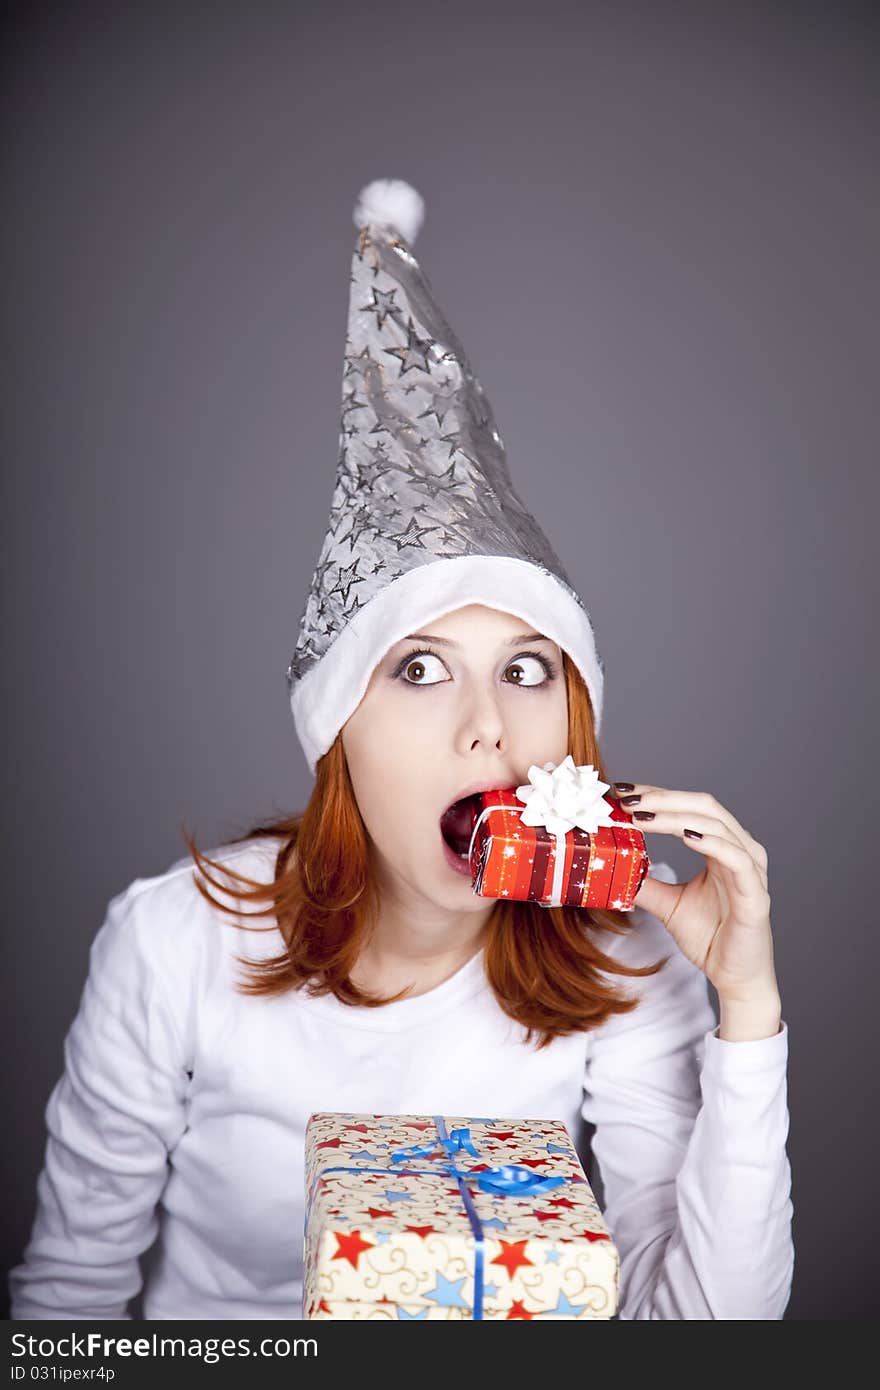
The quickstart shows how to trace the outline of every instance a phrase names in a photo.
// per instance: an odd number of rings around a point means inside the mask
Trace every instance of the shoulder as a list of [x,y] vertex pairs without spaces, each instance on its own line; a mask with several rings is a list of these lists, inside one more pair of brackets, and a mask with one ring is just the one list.
[[[203,902],[195,883],[198,872],[195,862],[187,853],[161,873],[132,880],[119,896],[125,896],[152,908],[179,905],[189,906],[195,896]],[[229,868],[239,875],[262,882],[270,881],[274,873],[275,859],[280,842],[277,837],[263,836],[250,840],[225,844],[202,852],[205,859]]]
[[[229,916],[207,902],[195,885],[200,873],[188,853],[157,874],[133,879],[109,901],[104,920],[92,944],[90,955],[91,970],[108,974],[124,973],[130,978],[139,971],[174,978],[185,972],[207,948],[218,948],[234,928],[231,919],[237,908],[234,878],[225,892],[210,889],[221,902],[228,903]],[[206,858],[260,883],[272,881],[279,840],[269,836],[248,841],[225,844],[204,852]]]

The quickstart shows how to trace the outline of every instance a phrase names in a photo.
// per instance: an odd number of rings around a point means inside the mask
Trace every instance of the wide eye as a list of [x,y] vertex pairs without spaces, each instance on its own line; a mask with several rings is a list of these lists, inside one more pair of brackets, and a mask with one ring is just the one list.
[[540,685],[547,679],[548,673],[542,661],[532,656],[520,656],[506,668],[508,672],[516,673],[510,683],[520,685],[529,686]]
[[443,664],[438,657],[430,653],[424,652],[415,654],[405,662],[400,673],[406,683],[417,685],[429,685],[441,682],[437,680],[425,679],[425,675],[430,676],[433,662],[435,671],[443,671]]

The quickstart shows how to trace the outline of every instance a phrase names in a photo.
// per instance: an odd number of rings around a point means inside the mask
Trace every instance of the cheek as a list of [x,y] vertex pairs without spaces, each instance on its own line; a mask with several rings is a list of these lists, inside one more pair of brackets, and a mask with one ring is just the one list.
[[438,773],[442,775],[444,766],[442,749],[436,736],[411,707],[392,709],[361,709],[349,722],[342,738],[355,796],[367,830],[376,843],[382,845],[400,835],[402,829],[411,829],[423,806],[433,806]]
[[349,722],[345,746],[350,769],[357,768],[362,777],[405,772],[408,767],[416,767],[436,744],[436,731],[411,702],[387,701],[372,707],[363,706]]
[[518,763],[523,760],[541,765],[547,761],[562,762],[568,751],[568,729],[567,700],[563,689],[560,697],[555,694],[536,694],[533,698],[522,691],[516,702],[511,702],[508,717],[512,749]]

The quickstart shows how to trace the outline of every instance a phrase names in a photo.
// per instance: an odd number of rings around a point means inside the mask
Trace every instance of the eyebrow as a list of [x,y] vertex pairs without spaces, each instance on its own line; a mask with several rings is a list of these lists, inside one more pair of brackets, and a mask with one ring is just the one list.
[[[460,644],[445,638],[423,633],[416,633],[399,640],[406,641],[420,640],[451,648],[457,648]],[[505,645],[509,647],[513,647],[528,641],[549,641],[553,640],[539,633],[522,633],[511,638]]]

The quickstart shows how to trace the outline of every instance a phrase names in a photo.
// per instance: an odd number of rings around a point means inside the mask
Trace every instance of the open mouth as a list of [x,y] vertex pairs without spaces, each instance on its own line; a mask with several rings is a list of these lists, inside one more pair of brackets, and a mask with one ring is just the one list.
[[446,843],[454,852],[462,856],[467,856],[474,827],[477,817],[477,804],[479,800],[479,794],[474,794],[458,801],[449,806],[440,818],[441,832]]

